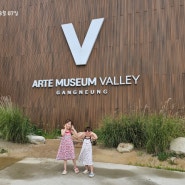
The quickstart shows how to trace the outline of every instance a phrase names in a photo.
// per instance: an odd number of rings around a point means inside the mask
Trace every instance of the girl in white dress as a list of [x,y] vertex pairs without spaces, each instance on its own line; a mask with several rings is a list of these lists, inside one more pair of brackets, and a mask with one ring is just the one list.
[[82,148],[79,156],[79,162],[80,162],[85,166],[85,170],[83,172],[84,174],[88,174],[89,172],[89,177],[94,177],[93,167],[92,152],[92,145],[91,141],[94,140],[96,140],[98,138],[96,134],[93,132],[92,131],[91,127],[86,127],[84,132],[82,132],[78,133],[78,137],[83,140]]

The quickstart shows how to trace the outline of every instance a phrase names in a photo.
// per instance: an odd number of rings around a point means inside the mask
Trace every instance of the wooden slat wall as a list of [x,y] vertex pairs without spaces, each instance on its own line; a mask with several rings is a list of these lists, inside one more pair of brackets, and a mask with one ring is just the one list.
[[[66,118],[71,118],[75,123],[78,130],[82,130],[85,126],[89,124],[94,128],[98,127],[102,118],[106,115],[114,115],[121,113],[132,111],[133,109],[142,108],[147,104],[151,110],[156,111],[160,110],[161,106],[168,98],[172,98],[178,107],[183,107],[185,102],[185,61],[185,19],[184,0],[73,0],[1,0],[0,3],[1,10],[15,10],[19,12],[19,16],[0,16],[0,95],[10,95],[14,103],[20,106],[31,119],[31,121],[47,129],[61,128]],[[35,89],[31,87],[34,80],[43,79],[54,79],[78,77],[84,78],[89,77],[124,76],[130,74],[141,75],[138,85],[124,86],[110,86],[106,87],[109,92],[107,95],[83,95],[59,96],[55,95],[56,88]],[[73,23],[80,42],[82,43],[85,36],[91,20],[103,16],[105,20],[87,64],[88,65],[79,67],[75,65],[60,25],[66,23]],[[94,89],[104,89],[105,87],[96,86]],[[82,89],[92,89],[92,88],[80,88]]]

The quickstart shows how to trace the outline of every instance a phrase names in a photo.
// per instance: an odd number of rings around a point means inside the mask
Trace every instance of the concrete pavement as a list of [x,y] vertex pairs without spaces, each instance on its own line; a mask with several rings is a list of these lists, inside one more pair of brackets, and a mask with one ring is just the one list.
[[26,158],[0,171],[0,185],[67,185],[71,184],[76,185],[185,185],[185,172],[177,172],[165,170],[148,168],[144,167],[140,167],[125,165],[106,163],[94,162],[95,172],[95,177],[90,178],[86,175],[82,174],[83,166],[78,165],[80,170],[80,174],[75,174],[73,171],[72,161],[68,161],[68,175],[63,175],[61,174],[63,166],[63,162],[52,159],[44,159]]

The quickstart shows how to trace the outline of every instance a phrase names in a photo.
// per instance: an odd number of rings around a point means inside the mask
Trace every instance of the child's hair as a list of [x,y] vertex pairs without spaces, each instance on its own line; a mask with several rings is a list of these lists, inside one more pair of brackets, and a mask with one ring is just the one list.
[[87,131],[90,132],[92,131],[92,129],[89,125],[88,127],[86,127],[84,131],[87,132]]
[[71,122],[71,125],[74,126],[73,122],[71,121],[73,120],[67,119],[65,122],[66,125],[68,122]]

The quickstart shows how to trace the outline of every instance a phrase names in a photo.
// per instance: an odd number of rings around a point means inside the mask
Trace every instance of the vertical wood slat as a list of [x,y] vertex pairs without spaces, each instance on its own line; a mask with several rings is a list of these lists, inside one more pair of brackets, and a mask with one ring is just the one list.
[[[142,108],[147,104],[152,110],[160,110],[161,104],[169,98],[174,99],[178,106],[183,106],[185,101],[184,77],[185,39],[185,25],[184,0],[111,0],[93,1],[79,0],[63,0],[59,1],[55,0],[24,0],[20,1],[2,0],[0,6],[7,10],[19,10],[19,16],[5,17],[0,16],[0,44],[1,48],[0,53],[0,95],[10,95],[14,103],[18,104],[25,112],[30,117],[33,122],[47,129],[57,128],[61,127],[66,118],[70,118],[74,120],[78,129],[82,129],[85,125],[89,124],[94,128],[98,127],[102,118],[106,115],[111,115],[115,116],[119,113],[128,112],[139,107]],[[55,93],[58,88],[35,89],[31,88],[34,79],[67,78],[77,77],[81,78],[90,77],[123,76],[131,74],[136,75],[141,75],[138,85],[126,86],[106,86],[97,85],[97,87],[77,88],[78,89],[108,89],[108,95],[73,95],[57,96]],[[77,67],[74,63],[73,58],[69,49],[60,25],[64,23],[73,23],[79,39],[82,44],[91,20],[99,17],[106,17],[86,66]],[[66,88],[66,90],[72,90],[75,88]]]

